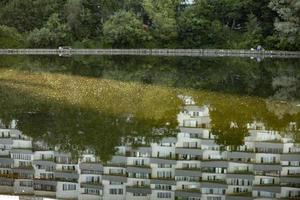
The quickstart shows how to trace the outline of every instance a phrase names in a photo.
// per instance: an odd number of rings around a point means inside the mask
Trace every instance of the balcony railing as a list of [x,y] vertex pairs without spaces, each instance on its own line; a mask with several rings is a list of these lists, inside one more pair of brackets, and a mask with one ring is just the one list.
[[141,165],[137,164],[135,165],[125,165],[128,167],[135,167],[142,168],[146,168],[150,169],[151,168],[149,164],[145,165]]
[[108,173],[104,173],[104,175],[117,176],[127,177],[127,174],[123,173],[116,173],[110,172]]
[[81,170],[81,174],[94,174],[99,175],[103,174],[103,171],[91,170]]
[[216,180],[201,180],[201,182],[210,182],[223,184],[227,184],[226,181],[227,180],[218,179],[214,179]]
[[227,172],[229,173],[234,174],[254,174],[254,172],[249,170],[235,170],[231,172]]
[[233,193],[225,194],[228,196],[240,196],[251,197],[252,196],[252,192],[235,192],[237,193]]
[[201,192],[200,188],[186,188],[182,189],[179,189],[175,191],[182,192],[186,192],[197,193],[201,193]]
[[146,189],[150,189],[150,185],[132,185],[130,186],[126,186],[129,188],[137,188]]

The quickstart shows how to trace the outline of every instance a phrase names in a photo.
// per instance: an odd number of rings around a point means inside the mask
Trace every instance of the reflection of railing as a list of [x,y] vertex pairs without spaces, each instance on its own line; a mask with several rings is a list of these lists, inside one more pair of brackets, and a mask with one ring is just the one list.
[[283,58],[300,58],[300,52],[294,51],[256,51],[248,50],[240,49],[242,50],[226,49],[0,49],[0,54],[7,55],[16,55],[20,54],[35,55],[139,55],[148,56],[178,56],[215,57],[262,57]]

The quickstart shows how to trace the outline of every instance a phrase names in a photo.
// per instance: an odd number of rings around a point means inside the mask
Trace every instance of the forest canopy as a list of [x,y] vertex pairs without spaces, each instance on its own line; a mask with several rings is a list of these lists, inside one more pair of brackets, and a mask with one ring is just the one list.
[[204,48],[220,48],[249,49],[261,45],[267,49],[292,50],[300,50],[300,0],[178,0],[167,0],[161,1],[151,0],[43,0],[1,0],[0,5],[0,48],[30,47],[35,48],[42,47],[55,48],[66,45],[75,47],[96,48]]

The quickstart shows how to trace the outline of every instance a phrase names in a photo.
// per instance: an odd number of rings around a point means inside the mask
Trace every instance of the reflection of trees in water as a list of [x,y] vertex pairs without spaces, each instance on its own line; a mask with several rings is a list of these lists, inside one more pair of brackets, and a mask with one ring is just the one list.
[[[236,146],[237,145],[242,145],[244,141],[244,137],[248,135],[247,124],[252,123],[255,121],[264,123],[265,128],[268,130],[273,130],[281,132],[283,134],[287,134],[291,133],[294,138],[299,138],[297,128],[293,130],[289,129],[292,121],[299,126],[300,122],[300,108],[295,104],[288,102],[283,104],[277,101],[273,101],[252,97],[246,97],[235,95],[231,95],[219,93],[207,92],[190,92],[189,95],[194,97],[195,101],[199,104],[210,104],[211,132],[217,136],[216,142],[220,144]],[[276,109],[271,111],[270,107],[271,104],[276,105]],[[278,116],[278,111],[282,113]]]
[[299,100],[300,96],[300,70],[293,70],[288,66],[279,68],[278,71],[277,76],[274,77],[272,82],[272,86],[275,93],[273,97],[271,98],[282,100],[288,100],[292,101]]
[[[263,121],[268,129],[286,132],[290,122],[300,123],[299,111],[297,105],[287,102],[285,105],[261,98],[227,94],[229,93],[246,94],[255,94],[268,97],[276,92],[272,88],[273,74],[279,75],[283,72],[275,66],[281,66],[282,62],[275,63],[272,67],[267,66],[272,62],[253,64],[237,59],[232,61],[226,60],[223,66],[221,61],[208,59],[198,61],[194,59],[178,59],[162,58],[161,60],[149,57],[144,64],[139,64],[144,58],[133,58],[126,61],[113,61],[108,59],[98,60],[93,57],[86,60],[77,58],[73,59],[65,58],[51,62],[52,59],[41,59],[27,60],[27,64],[19,71],[2,70],[0,84],[1,96],[0,100],[1,118],[8,123],[12,119],[17,118],[19,128],[36,140],[43,140],[52,145],[59,145],[63,149],[77,153],[88,147],[93,148],[105,161],[114,151],[114,147],[120,143],[120,137],[128,138],[145,136],[150,140],[157,137],[153,134],[153,129],[164,127],[172,129],[176,127],[176,116],[181,104],[176,94],[186,94],[192,96],[199,105],[207,104],[211,107],[210,115],[212,122],[212,133],[217,134],[217,143],[232,146],[243,144],[244,137],[247,136],[246,124],[255,121]],[[99,76],[120,81],[87,78],[87,76]],[[36,71],[50,71],[54,74],[41,72],[36,73],[24,72],[29,69]],[[82,76],[59,75],[53,72],[60,72],[73,74]],[[130,82],[131,81],[149,83],[150,79],[154,85],[146,85]],[[291,72],[297,72],[293,64],[287,66]],[[178,87],[177,89],[169,87],[160,87],[159,84]],[[205,91],[182,88],[205,88]],[[296,128],[293,135],[298,138],[298,132]],[[171,122],[170,126],[166,126],[167,122]],[[21,60],[17,65],[22,66]],[[209,92],[210,90],[223,92]],[[237,126],[230,126],[233,122]],[[270,108],[272,104],[277,106]],[[269,90],[266,94],[264,90]]]
[[[146,88],[133,84],[126,84],[114,82],[107,84],[97,80],[90,80],[72,76],[60,76],[52,74],[39,73],[19,72],[7,70],[2,70],[0,90],[1,94],[0,103],[0,117],[5,124],[10,124],[11,119],[18,119],[18,128],[26,134],[30,136],[35,140],[42,140],[47,142],[50,146],[53,145],[59,146],[62,150],[72,151],[74,155],[89,147],[94,150],[100,156],[102,160],[107,160],[114,153],[114,147],[120,143],[121,137],[128,137],[137,135],[152,139],[154,129],[165,127],[167,132],[175,128],[177,124],[176,113],[179,112],[179,99],[169,97],[176,97],[176,94],[170,94],[171,91],[155,87]],[[86,91],[86,84],[91,86],[90,90]],[[109,87],[105,89],[99,91],[101,87]],[[92,87],[98,91],[98,92],[96,94]],[[97,97],[102,95],[103,99]]]
[[299,66],[299,59],[266,59],[258,63],[252,60],[245,58],[206,58],[174,57],[156,57],[134,56],[105,56],[101,57],[97,56],[80,56],[65,58],[61,58],[53,56],[46,57],[33,56],[35,57],[18,57],[11,59],[13,57],[3,57],[0,62],[0,66],[8,66],[23,69],[38,71],[59,72],[83,76],[90,76],[122,81],[132,81],[150,84],[156,84],[181,88],[189,88],[210,90],[225,93],[247,95],[265,97],[273,97],[282,100],[288,100],[299,99],[300,90],[299,85],[299,77],[300,71]]

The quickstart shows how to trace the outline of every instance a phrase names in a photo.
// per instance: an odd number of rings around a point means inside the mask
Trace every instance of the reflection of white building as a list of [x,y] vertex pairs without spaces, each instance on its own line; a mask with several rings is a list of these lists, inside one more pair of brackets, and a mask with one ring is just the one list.
[[90,200],[98,199],[119,200],[158,199],[221,200],[285,198],[300,198],[300,150],[291,138],[282,136],[276,132],[266,130],[261,123],[248,124],[249,134],[245,139],[245,144],[234,151],[223,149],[215,143],[214,136],[210,132],[210,123],[209,110],[207,106],[199,107],[194,105],[192,100],[186,99],[185,102],[189,104],[178,115],[180,132],[174,137],[167,137],[147,145],[143,143],[142,147],[134,148],[127,144],[117,147],[118,153],[106,164],[100,162],[91,151],[87,151],[77,160],[73,160],[70,154],[49,150],[42,150],[37,147],[33,148],[31,140],[14,129],[0,129],[0,193],[37,195],[60,198]]

